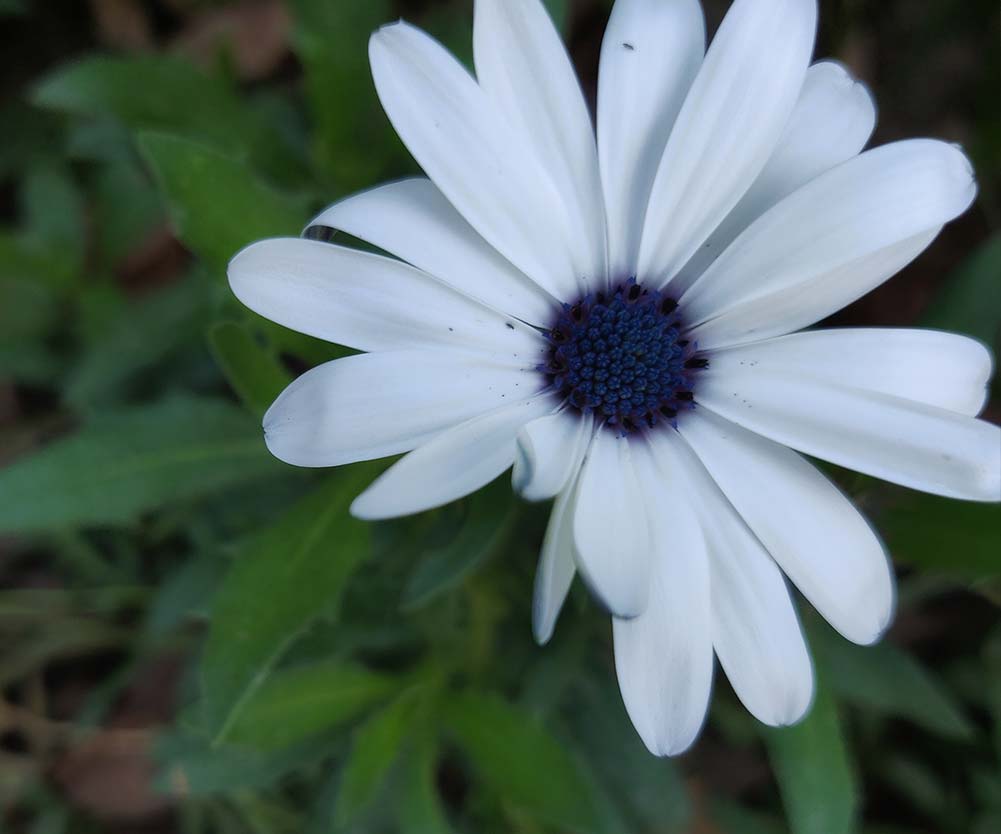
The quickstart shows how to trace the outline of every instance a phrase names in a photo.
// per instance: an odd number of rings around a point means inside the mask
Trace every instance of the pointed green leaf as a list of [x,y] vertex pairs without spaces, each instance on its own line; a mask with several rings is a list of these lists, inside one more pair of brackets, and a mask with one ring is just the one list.
[[1001,272],[1001,234],[996,234],[963,263],[949,279],[943,290],[930,306],[923,322],[925,326],[969,334],[995,349],[1001,347],[1001,281],[997,280]]
[[220,274],[224,272],[227,263],[241,248],[258,239],[284,236],[297,236],[309,217],[304,199],[285,194],[261,182],[244,163],[200,143],[176,136],[143,132],[139,137],[139,145],[152,167],[167,201],[171,218],[181,240]]
[[227,730],[226,739],[229,744],[268,751],[289,747],[349,722],[391,694],[398,685],[392,679],[355,666],[337,663],[324,663],[281,671],[274,674],[253,691],[241,706],[239,713]]
[[501,478],[492,485],[474,494],[456,506],[446,508],[443,512],[449,515],[447,522],[452,533],[448,541],[422,555],[408,582],[403,594],[402,607],[406,610],[414,610],[422,607],[457,586],[478,569],[505,541],[515,517],[515,504],[510,486],[506,479]]
[[247,326],[233,322],[222,322],[212,327],[209,332],[209,342],[217,363],[223,371],[233,389],[252,412],[262,416],[275,399],[291,381],[291,377],[272,352],[256,339]]
[[818,624],[811,631],[811,642],[818,656],[827,667],[838,672],[831,676],[830,684],[840,697],[858,706],[907,719],[931,731],[947,737],[961,740],[971,738],[973,730],[971,725],[947,690],[914,658],[887,642],[872,647],[860,647],[847,642],[826,626]]
[[216,399],[183,398],[94,416],[81,429],[0,471],[0,532],[25,533],[72,526],[122,524],[135,520],[141,513],[166,505],[201,498],[224,489],[277,475],[283,468],[266,453],[258,424],[238,408]]
[[469,758],[479,778],[508,805],[532,818],[581,834],[611,831],[597,796],[597,785],[575,757],[526,712],[494,696],[469,693],[450,699],[443,710],[444,720]]
[[65,385],[64,400],[80,410],[116,401],[130,382],[152,370],[154,366],[172,354],[190,347],[207,320],[210,304],[209,287],[195,275],[124,307],[120,314],[111,316],[109,323],[97,329],[98,339],[83,350]]
[[33,103],[42,108],[91,117],[113,117],[134,130],[164,130],[204,142],[225,153],[249,160],[266,173],[279,179],[290,172],[296,179],[299,163],[278,130],[245,104],[229,84],[219,76],[207,74],[182,58],[159,55],[139,55],[126,57],[92,56],[60,67],[44,78],[34,90]]
[[1001,577],[1001,504],[984,504],[958,501],[941,497],[907,492],[899,502],[887,508],[879,517],[879,527],[886,539],[894,558],[923,569],[971,580],[983,580]]
[[393,10],[388,0],[369,0],[363,3],[333,3],[326,0],[294,0],[292,7],[294,15],[293,44],[304,69],[306,94],[316,126],[313,151],[318,164],[346,192],[369,186],[384,175],[390,155],[400,153],[401,147],[381,109],[370,76],[368,49],[369,36],[380,26],[393,20]]
[[437,785],[437,747],[432,738],[422,739],[404,760],[400,791],[396,807],[401,831],[405,830],[410,834],[454,834],[454,830],[450,824]]
[[204,713],[210,736],[223,741],[256,689],[261,686],[284,651],[319,615],[333,611],[349,578],[369,551],[368,525],[349,517],[349,503],[375,473],[371,466],[356,466],[339,471],[246,546],[220,590],[213,606],[211,628],[202,661]]
[[419,704],[412,692],[408,692],[371,718],[356,731],[352,747],[342,778],[336,806],[336,820],[339,825],[346,826],[363,810],[372,803],[398,757],[408,735],[414,730],[415,714]]
[[675,760],[652,757],[629,721],[614,677],[606,676],[603,668],[597,680],[581,681],[580,664],[585,662],[586,654],[575,652],[571,646],[563,657],[548,658],[555,664],[562,664],[569,679],[569,689],[579,694],[571,711],[570,728],[575,747],[594,770],[595,775],[627,820],[626,824],[617,826],[618,830],[657,830],[658,825],[668,831],[684,831],[691,825],[692,805],[680,769]]
[[832,692],[821,683],[810,713],[799,725],[783,728],[767,728],[763,730],[770,758],[786,810],[791,834],[849,834],[857,830],[858,794],[856,782]]

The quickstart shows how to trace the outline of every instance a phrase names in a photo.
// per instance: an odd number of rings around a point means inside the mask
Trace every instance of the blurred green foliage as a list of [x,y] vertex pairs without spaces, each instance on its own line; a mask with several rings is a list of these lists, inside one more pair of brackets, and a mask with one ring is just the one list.
[[[374,525],[351,520],[346,507],[383,464],[363,464],[322,472],[294,470],[269,458],[258,419],[293,374],[344,352],[266,322],[241,307],[225,288],[225,263],[239,248],[261,237],[298,234],[312,213],[339,196],[416,169],[381,113],[367,70],[367,34],[404,10],[468,61],[471,3],[292,0],[286,57],[262,81],[242,79],[226,42],[198,64],[177,50],[84,49],[52,61],[5,106],[0,171],[12,204],[0,239],[0,473],[0,829],[37,834],[119,831],[124,813],[114,773],[101,795],[85,792],[64,758],[94,745],[115,743],[144,668],[168,670],[142,725],[162,800],[143,798],[148,830],[202,834],[522,832],[796,834],[990,834],[999,830],[1001,733],[1000,510],[929,498],[837,472],[885,535],[902,572],[899,625],[889,641],[876,648],[851,647],[805,610],[821,686],[810,718],[796,728],[769,731],[752,722],[720,678],[709,727],[695,752],[678,762],[653,760],[634,734],[617,693],[606,617],[580,593],[573,594],[553,645],[535,648],[529,630],[532,574],[546,510],[518,503],[503,480],[461,502],[414,518]],[[954,274],[937,285],[924,324],[966,332],[1001,348],[1001,237],[978,228],[968,258],[952,243]],[[553,0],[550,11],[587,46],[610,4]],[[877,13],[866,3],[842,2],[821,41],[850,49],[853,26],[867,27]],[[27,20],[48,33],[29,1],[0,0],[0,19]],[[241,8],[237,3],[180,3],[182,21]],[[986,216],[994,216],[997,170],[982,172]],[[991,147],[989,117],[970,139],[975,148]]]

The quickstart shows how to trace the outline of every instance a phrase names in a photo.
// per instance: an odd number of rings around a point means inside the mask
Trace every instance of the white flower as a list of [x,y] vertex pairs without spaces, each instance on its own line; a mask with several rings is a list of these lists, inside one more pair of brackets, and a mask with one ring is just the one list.
[[353,503],[357,517],[379,519],[419,512],[468,495],[514,466],[514,487],[530,500],[556,499],[538,570],[534,611],[535,636],[545,643],[577,571],[613,616],[616,665],[625,705],[640,735],[654,754],[678,754],[694,742],[706,714],[715,654],[747,709],[767,725],[789,725],[805,715],[814,693],[811,662],[783,573],[843,636],[862,645],[878,640],[893,615],[894,581],[881,541],[849,501],[797,451],[926,492],[975,501],[1001,500],[1001,432],[975,417],[983,407],[992,360],[983,345],[961,336],[918,330],[797,330],[814,324],[881,284],[914,259],[976,196],[971,164],[957,147],[933,140],[902,141],[860,154],[874,127],[875,107],[867,90],[834,61],[809,65],[816,25],[816,0],[736,0],[708,52],[698,0],[617,0],[602,47],[596,133],[564,47],[539,0],[476,0],[475,79],[434,40],[403,22],[375,33],[369,49],[376,86],[390,120],[428,177],[392,183],[335,204],[313,222],[362,238],[400,261],[304,238],[259,241],[233,258],[231,288],[246,305],[280,325],[368,352],[319,366],[292,383],[265,416],[266,443],[276,456],[295,465],[325,467],[408,452]]

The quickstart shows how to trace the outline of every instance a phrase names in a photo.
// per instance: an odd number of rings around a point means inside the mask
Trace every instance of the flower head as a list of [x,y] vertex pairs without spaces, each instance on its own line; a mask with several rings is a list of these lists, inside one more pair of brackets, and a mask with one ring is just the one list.
[[813,670],[785,577],[849,640],[870,644],[884,632],[894,609],[893,575],[881,541],[851,503],[800,452],[916,489],[977,502],[1001,500],[1001,431],[975,418],[982,408],[992,360],[983,345],[963,337],[921,330],[798,330],[813,325],[885,281],[920,254],[977,194],[970,164],[960,149],[931,139],[899,142],[862,153],[876,121],[869,91],[833,61],[810,64],[816,23],[816,0],[735,0],[708,52],[698,0],[617,0],[601,54],[596,132],[565,49],[539,0],[476,0],[475,78],[430,37],[403,22],[384,27],[370,41],[373,75],[385,112],[428,177],[392,183],[336,203],[311,224],[345,231],[391,254],[391,258],[310,240],[268,240],[244,249],[229,266],[232,289],[246,305],[282,325],[367,352],[314,368],[288,387],[265,416],[266,443],[276,456],[298,466],[329,466],[405,453],[352,506],[359,518],[376,519],[416,513],[470,494],[512,467],[514,487],[529,500],[555,500],[536,579],[533,626],[539,642],[547,641],[577,573],[613,616],[616,667],[627,712],[652,753],[677,754],[694,742],[707,712],[715,654],[746,708],[766,724],[785,725],[801,719],[813,698]]

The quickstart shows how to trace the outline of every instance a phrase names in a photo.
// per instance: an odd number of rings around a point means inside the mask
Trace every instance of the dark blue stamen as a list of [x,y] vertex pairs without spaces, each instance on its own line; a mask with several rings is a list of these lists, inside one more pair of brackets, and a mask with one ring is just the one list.
[[646,290],[633,279],[611,292],[586,296],[574,305],[566,305],[547,335],[551,346],[548,360],[539,370],[549,377],[554,390],[579,412],[593,412],[599,422],[629,434],[665,422],[673,424],[680,411],[694,407],[693,381],[699,371],[709,366],[707,358],[696,355],[697,347],[682,336],[683,326],[676,301],[655,290]]

